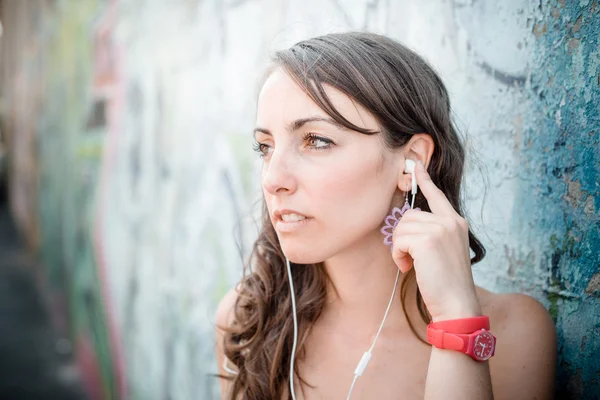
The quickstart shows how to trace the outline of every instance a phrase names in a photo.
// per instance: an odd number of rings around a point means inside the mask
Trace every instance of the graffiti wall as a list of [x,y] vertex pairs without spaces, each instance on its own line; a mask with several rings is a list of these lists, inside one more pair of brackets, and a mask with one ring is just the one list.
[[598,391],[600,332],[599,132],[600,76],[600,7],[596,1],[525,1],[488,2],[471,0],[385,1],[154,1],[3,1],[0,16],[4,29],[0,44],[2,129],[10,139],[13,207],[21,226],[41,253],[68,309],[74,339],[100,397],[143,399],[211,399],[219,396],[214,355],[214,310],[221,296],[236,282],[257,230],[260,164],[251,150],[255,104],[260,79],[273,51],[305,37],[341,30],[369,30],[390,35],[420,52],[439,70],[451,94],[456,117],[470,155],[464,194],[471,223],[489,252],[485,260],[474,269],[477,284],[495,292],[528,292],[547,306],[556,323],[559,339],[559,372],[557,386],[561,398],[592,398]]
[[55,289],[54,306],[61,330],[69,332],[72,342],[68,345],[75,351],[87,390],[93,399],[118,398],[119,390],[123,390],[112,326],[112,319],[108,311],[101,251],[95,243],[94,226],[99,179],[108,127],[95,106],[94,63],[95,58],[93,42],[99,19],[105,12],[106,5],[96,1],[78,1],[76,7],[70,1],[1,1],[1,17],[3,28],[0,62],[2,66],[2,133],[8,144],[10,195],[12,210],[32,250],[36,252],[46,267],[45,273]]

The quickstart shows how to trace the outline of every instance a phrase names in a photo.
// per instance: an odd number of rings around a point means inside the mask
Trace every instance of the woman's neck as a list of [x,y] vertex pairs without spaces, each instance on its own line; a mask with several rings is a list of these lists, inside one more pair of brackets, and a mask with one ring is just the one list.
[[[331,282],[328,292],[326,305],[321,318],[322,323],[340,328],[344,330],[354,330],[357,334],[371,336],[375,334],[379,328],[393,291],[398,268],[391,258],[390,249],[375,238],[369,242],[365,241],[359,246],[349,249],[329,259],[324,263]],[[406,275],[401,273],[392,305],[384,326],[384,330],[406,330],[410,329],[401,305],[400,294],[400,288]],[[416,288],[414,282],[409,289],[406,306],[412,322],[416,311],[414,292]]]

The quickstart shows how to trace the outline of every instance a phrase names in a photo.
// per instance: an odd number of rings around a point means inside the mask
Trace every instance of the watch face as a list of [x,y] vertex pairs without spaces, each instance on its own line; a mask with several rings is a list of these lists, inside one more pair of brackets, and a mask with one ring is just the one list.
[[479,360],[484,361],[489,359],[493,355],[494,351],[495,343],[495,339],[491,333],[487,332],[481,332],[475,339],[473,353]]

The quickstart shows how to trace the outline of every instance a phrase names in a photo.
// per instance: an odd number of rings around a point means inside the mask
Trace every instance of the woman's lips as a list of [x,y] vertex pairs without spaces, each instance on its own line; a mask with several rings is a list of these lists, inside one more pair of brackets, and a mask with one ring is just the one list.
[[301,229],[311,222],[313,218],[306,218],[302,220],[296,221],[284,221],[281,217],[276,220],[275,228],[277,232],[284,233],[289,233],[297,231]]
[[287,233],[296,231],[302,228],[308,224],[312,219],[312,218],[302,214],[294,210],[281,209],[283,210],[276,210],[274,213],[274,226],[277,231],[281,233]]

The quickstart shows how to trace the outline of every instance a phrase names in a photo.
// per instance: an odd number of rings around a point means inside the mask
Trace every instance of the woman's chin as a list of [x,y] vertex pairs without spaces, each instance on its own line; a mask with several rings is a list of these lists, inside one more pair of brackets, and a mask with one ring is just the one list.
[[303,245],[281,243],[282,250],[285,256],[291,263],[298,264],[315,264],[323,261],[326,257],[320,254],[314,247]]

